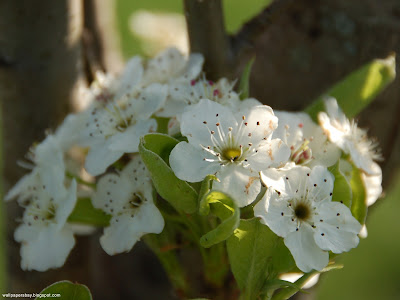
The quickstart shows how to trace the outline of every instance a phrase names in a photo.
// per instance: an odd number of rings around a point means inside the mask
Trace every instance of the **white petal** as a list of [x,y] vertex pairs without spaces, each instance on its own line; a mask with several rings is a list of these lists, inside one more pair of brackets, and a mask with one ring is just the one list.
[[138,99],[134,99],[130,102],[132,105],[129,110],[133,114],[137,120],[146,120],[149,118],[158,110],[163,106],[167,97],[168,89],[166,85],[156,83],[150,85],[141,91],[140,97]]
[[321,250],[315,242],[314,238],[314,234],[312,228],[307,224],[302,224],[299,230],[291,233],[286,237],[285,236],[284,242],[290,251],[295,261],[297,266],[301,271],[305,272],[309,272],[314,269],[320,272],[329,262],[329,256],[328,252]]
[[109,166],[116,161],[123,155],[124,151],[110,151],[110,141],[109,140],[105,141],[92,145],[86,157],[85,164],[85,168],[91,175],[96,176],[104,173],[108,166]]
[[77,199],[76,192],[77,194],[77,185],[75,179],[73,179],[65,197],[62,201],[59,201],[56,213],[55,220],[57,223],[58,228],[61,229],[65,224],[69,216],[73,210],[75,206]]
[[55,133],[55,137],[58,141],[58,143],[63,151],[67,151],[69,149],[75,144],[84,144],[84,135],[82,131],[85,127],[86,122],[87,122],[86,118],[86,114],[87,113],[83,112],[78,114],[70,114],[65,118],[63,122],[58,128]]
[[151,233],[160,234],[164,227],[164,219],[155,205],[150,202],[145,202],[137,210],[133,218],[128,215],[124,215],[113,218],[109,227],[105,228],[103,236],[100,238],[100,242],[103,248],[109,255],[113,255],[124,252],[130,251],[134,245],[144,234]]
[[275,139],[266,142],[263,146],[256,148],[258,152],[246,157],[248,163],[251,169],[255,171],[261,171],[266,169],[269,167],[275,167],[282,166],[288,161],[291,152],[288,146],[279,139]]
[[210,174],[215,174],[221,167],[218,161],[214,162],[209,162],[204,160],[204,158],[209,159],[217,159],[207,152],[198,147],[198,148],[186,142],[181,142],[177,144],[171,152],[169,159],[169,162],[172,169],[177,177],[183,180],[191,182],[198,182],[202,180],[206,176]]
[[261,172],[261,179],[264,184],[268,187],[270,187],[280,192],[284,196],[290,196],[292,197],[299,193],[304,194],[308,178],[307,174],[311,174],[311,169],[302,166],[298,166],[293,164],[287,164],[285,170],[284,168],[278,169],[271,168]]
[[373,169],[373,173],[377,175],[368,175],[364,173],[361,174],[364,185],[367,197],[366,200],[367,205],[370,206],[375,203],[382,193],[382,171],[378,164],[374,163]]
[[307,187],[309,191],[309,199],[315,202],[326,200],[331,200],[331,194],[333,190],[334,182],[334,176],[328,171],[326,167],[320,166],[315,166],[308,177]]
[[109,150],[112,151],[127,153],[131,153],[138,152],[138,146],[140,142],[140,138],[146,134],[157,129],[157,124],[156,120],[152,119],[142,120],[138,121],[135,125],[129,127],[123,132],[118,133],[108,139],[111,141],[107,141],[109,144]]
[[374,175],[374,171],[378,170],[374,168],[375,163],[372,159],[369,154],[361,153],[359,149],[357,147],[353,142],[349,142],[347,143],[350,155],[352,160],[357,167],[365,171],[367,174]]
[[51,268],[57,268],[62,266],[65,262],[67,257],[75,243],[72,231],[66,228],[59,230],[54,226],[38,228],[33,228],[33,226],[21,225],[16,229],[14,236],[15,240],[22,243],[20,252],[22,257],[21,266],[22,270],[28,270],[45,271]]
[[196,104],[186,107],[185,111],[182,115],[181,126],[181,133],[188,138],[189,143],[195,146],[203,145],[204,146],[209,146],[213,145],[211,139],[211,131],[214,131],[216,137],[218,134],[218,129],[217,122],[224,132],[228,132],[228,128],[231,127],[236,128],[238,123],[233,114],[229,109],[215,102],[205,99]]
[[284,141],[289,147],[297,145],[303,141],[303,135],[305,130],[304,126],[307,125],[310,118],[307,114],[303,113],[294,113],[282,111],[278,111],[274,110],[275,114],[278,119],[278,125],[277,129],[273,132],[273,138],[278,138]]
[[273,232],[282,237],[286,237],[290,233],[296,230],[297,226],[297,221],[292,221],[293,217],[293,210],[288,206],[288,202],[284,199],[280,199],[278,195],[274,190],[269,188],[264,196],[260,202],[255,205],[254,210],[254,215],[261,218],[263,220],[261,222],[269,227]]
[[359,239],[357,235],[361,231],[361,226],[357,220],[352,215],[348,207],[341,203],[337,202],[329,202],[323,203],[317,206],[318,215],[314,217],[319,220],[315,220],[315,240],[319,247],[324,250],[329,250],[335,253],[342,253],[356,247],[359,243]]
[[133,90],[133,89],[140,81],[142,79],[143,73],[142,59],[138,56],[135,56],[128,61],[125,66],[124,70],[119,79],[119,84],[117,93],[116,97],[117,99]]
[[232,197],[236,202],[239,207],[243,207],[248,205],[254,201],[259,193],[261,188],[260,180],[258,174],[251,171],[240,166],[233,164],[228,164],[230,165],[223,166],[217,174],[217,176],[220,182],[213,181],[213,189],[219,190],[224,192]]
[[342,130],[340,130],[335,126],[331,123],[331,120],[328,115],[324,112],[319,112],[318,117],[319,123],[322,128],[324,132],[328,137],[331,142],[334,143],[342,149],[345,150],[345,134],[347,133]]
[[37,170],[33,170],[32,172],[28,174],[23,176],[13,187],[9,190],[4,199],[5,201],[9,201],[13,199],[19,195],[18,199],[21,203],[22,202],[29,197],[30,197],[30,192],[29,194],[25,193],[28,189],[29,186],[35,186],[39,184],[40,180],[38,176],[37,175]]
[[245,143],[250,142],[256,145],[262,141],[271,137],[273,132],[278,126],[278,118],[274,114],[272,110],[269,106],[264,105],[253,107],[246,111],[240,112],[236,115],[238,120],[244,116],[245,120],[244,121],[247,125],[243,127],[243,132],[242,136],[246,138],[250,133],[251,138],[250,140],[246,139]]

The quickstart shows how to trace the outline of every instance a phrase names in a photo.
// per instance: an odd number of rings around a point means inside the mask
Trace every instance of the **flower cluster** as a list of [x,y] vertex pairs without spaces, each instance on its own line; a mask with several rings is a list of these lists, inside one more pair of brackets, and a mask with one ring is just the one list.
[[[89,195],[94,211],[109,215],[109,221],[100,240],[101,246],[110,255],[129,251],[142,236],[149,233],[161,234],[164,227],[164,213],[168,215],[173,208],[157,197],[152,182],[152,176],[138,152],[142,137],[149,133],[166,132],[179,140],[163,161],[179,180],[191,183],[201,182],[209,175],[215,176],[211,189],[224,193],[233,199],[238,208],[253,207],[253,216],[283,240],[301,271],[322,270],[329,263],[329,252],[342,253],[358,245],[362,221],[353,216],[350,203],[335,196],[335,178],[340,175],[350,183],[354,178],[355,170],[364,184],[367,205],[373,204],[381,193],[382,172],[376,161],[380,159],[376,143],[369,140],[364,130],[358,128],[354,121],[349,121],[333,98],[325,99],[326,111],[318,115],[319,125],[308,114],[277,111],[253,98],[248,98],[234,90],[235,83],[223,78],[216,82],[208,81],[202,73],[203,57],[195,53],[186,58],[175,49],[169,49],[145,63],[140,57],[133,57],[119,76],[99,73],[85,95],[89,105],[84,111],[69,115],[57,130],[41,143],[33,147],[28,156],[32,170],[7,193],[6,200],[17,198],[20,205],[25,208],[21,224],[15,232],[15,239],[21,243],[22,268],[42,271],[63,265],[75,242],[73,235],[75,230],[70,221],[77,202]],[[81,160],[72,153],[79,147]],[[76,161],[80,161],[81,167],[76,168]],[[336,167],[336,175],[331,172]]]

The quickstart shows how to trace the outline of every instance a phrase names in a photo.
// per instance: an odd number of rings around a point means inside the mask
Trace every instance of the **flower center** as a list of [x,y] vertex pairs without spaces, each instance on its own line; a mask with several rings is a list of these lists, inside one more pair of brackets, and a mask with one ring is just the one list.
[[302,144],[301,144],[297,147],[291,146],[291,155],[290,160],[296,163],[297,164],[306,164],[312,160],[312,152],[308,145],[312,140],[313,139],[305,139]]
[[242,154],[241,149],[235,148],[229,148],[224,150],[223,151],[223,155],[224,159],[228,160],[232,162],[237,160],[241,155]]
[[308,219],[310,217],[311,213],[310,208],[306,205],[303,203],[298,203],[295,208],[294,211],[296,217],[300,220],[304,221]]

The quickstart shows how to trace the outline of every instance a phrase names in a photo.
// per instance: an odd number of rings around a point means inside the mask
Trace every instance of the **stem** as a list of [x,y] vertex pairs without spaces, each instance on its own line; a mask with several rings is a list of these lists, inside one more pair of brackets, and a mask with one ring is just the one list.
[[204,69],[209,79],[214,80],[231,75],[232,57],[229,39],[225,29],[223,12],[221,0],[208,0],[204,1],[196,0],[184,0],[184,9],[188,30],[191,52],[198,52],[203,54],[205,59]]
[[[292,296],[296,294],[299,291],[295,288],[291,287],[287,287],[276,294],[272,297],[272,300],[284,300],[288,299]],[[321,273],[317,271],[312,271],[312,272],[304,274],[302,277],[295,282],[296,285],[301,288],[311,277],[319,273]]]

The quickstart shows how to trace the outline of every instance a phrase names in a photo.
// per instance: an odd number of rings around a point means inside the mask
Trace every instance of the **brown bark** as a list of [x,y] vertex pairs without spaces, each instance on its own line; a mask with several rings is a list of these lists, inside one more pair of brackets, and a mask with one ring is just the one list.
[[[26,171],[16,165],[16,161],[22,159],[32,143],[43,139],[45,130],[56,126],[71,108],[71,101],[76,98],[78,89],[82,83],[81,43],[82,23],[82,9],[80,0],[62,1],[45,0],[41,1],[24,1],[0,0],[0,98],[2,107],[3,147],[4,173],[3,171],[4,191],[8,190]],[[52,271],[44,273],[34,272],[23,272],[20,268],[19,244],[13,240],[13,232],[18,223],[14,220],[22,215],[21,209],[14,202],[6,205],[7,215],[8,284],[8,291],[17,292],[38,292],[47,285],[61,279],[84,281],[87,275],[83,258],[85,253],[74,251],[63,271]]]

